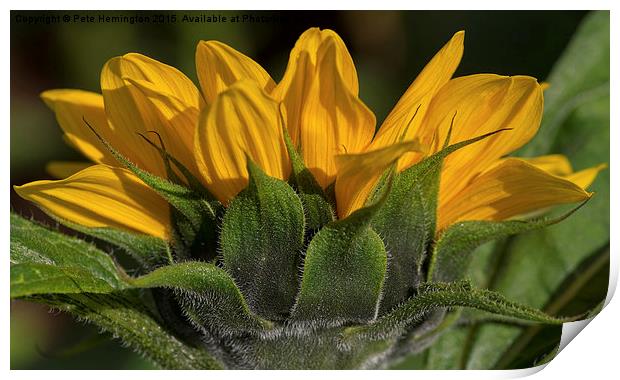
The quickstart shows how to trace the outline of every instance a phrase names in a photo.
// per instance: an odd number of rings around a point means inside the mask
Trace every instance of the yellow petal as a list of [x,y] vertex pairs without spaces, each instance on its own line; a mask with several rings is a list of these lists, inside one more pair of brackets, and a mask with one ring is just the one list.
[[154,87],[165,93],[170,94],[184,103],[189,107],[200,108],[204,107],[204,102],[198,90],[192,81],[179,70],[156,60],[140,54],[134,53],[130,53],[123,56],[121,63],[124,76],[137,80],[142,80],[152,83]]
[[[162,177],[166,176],[165,166],[158,152],[144,141],[138,134],[154,130],[160,134],[167,149],[187,166],[192,162],[191,151],[197,111],[204,105],[199,92],[190,80],[176,69],[147,57],[134,53],[108,60],[102,71],[101,84],[106,112],[115,132],[113,137],[107,140],[119,151],[140,167]],[[161,99],[170,97],[170,101],[181,108],[175,109]],[[176,111],[182,114],[173,115]]]
[[338,154],[350,154],[359,153],[365,150],[370,142],[374,133],[375,116],[363,103],[359,98],[349,91],[343,80],[337,65],[337,47],[334,42],[322,45],[319,55],[317,71],[317,77],[311,85],[302,113],[300,136],[301,149],[305,164],[314,175],[320,185],[325,188],[335,180],[336,169],[334,156]]
[[[151,126],[153,130],[157,131],[164,141],[167,152],[179,161],[195,175],[198,176],[198,171],[193,152],[195,131],[197,127],[200,113],[199,109],[186,103],[173,95],[162,91],[153,84],[143,80],[135,80],[128,77],[123,78],[140,91],[133,94],[145,107],[150,107],[150,112],[156,114],[158,122]],[[147,136],[153,141],[153,136]],[[141,95],[143,98],[139,99]]]
[[438,229],[442,229],[455,222],[465,220],[503,220],[555,205],[582,201],[592,196],[578,184],[568,179],[553,175],[522,160],[515,158],[508,158],[500,162],[474,179],[460,193],[447,203],[440,203],[438,214]]
[[117,162],[85,123],[84,118],[101,134],[107,137],[112,133],[106,118],[102,96],[92,92],[68,89],[59,89],[42,92],[41,97],[49,108],[55,112],[57,120],[65,134],[65,139],[70,145],[78,150],[86,157],[95,162],[113,165]]
[[[399,141],[409,141],[415,138],[432,99],[442,86],[450,80],[459,64],[463,54],[464,31],[460,31],[454,35],[432,59],[425,67],[413,82],[384,121],[371,145],[371,149],[376,149],[394,144]],[[404,156],[399,162],[398,169],[400,172],[413,164],[421,158],[420,154],[412,153]]]
[[391,146],[359,154],[352,154],[336,155],[335,160],[338,172],[335,184],[335,191],[339,218],[344,218],[363,206],[378,180],[385,171],[405,153],[420,149],[418,142],[414,142],[398,143]]
[[318,28],[310,28],[303,33],[298,39],[289,56],[289,61],[285,73],[274,94],[284,94],[293,79],[297,70],[298,58],[302,55],[306,54],[310,60],[311,65],[316,66],[319,59],[319,51],[324,44],[331,43],[335,44],[336,54],[336,58],[335,62],[339,70],[342,74],[343,81],[348,90],[357,96],[359,91],[359,87],[357,73],[351,56],[346,47],[344,42],[337,33],[329,29],[321,30]]
[[564,178],[574,183],[582,188],[586,189],[593,183],[597,176],[600,171],[608,167],[606,164],[601,164],[594,167],[588,168],[565,176]]
[[527,158],[520,157],[520,159],[549,173],[560,176],[565,176],[573,173],[573,170],[569,160],[566,156],[559,154],[554,154],[550,155]]
[[244,80],[238,82],[217,96],[209,111],[202,113],[196,137],[196,159],[205,184],[212,194],[225,204],[248,184],[247,156],[267,174],[275,178],[286,179],[290,172],[290,163],[284,141],[278,106],[254,81]]
[[562,177],[576,184],[584,189],[588,188],[595,179],[599,172],[607,167],[607,164],[602,164],[576,172],[574,172],[570,163],[566,156],[559,154],[550,155],[527,158],[519,157],[519,159],[524,161],[551,174]]
[[284,76],[272,93],[273,98],[283,103],[287,112],[287,127],[292,140],[296,146],[299,142],[299,135],[302,110],[307,101],[311,84],[315,78],[320,48],[327,44],[334,44],[336,51],[335,64],[341,75],[343,86],[356,97],[359,92],[357,73],[351,57],[342,39],[333,31],[328,29],[310,28],[300,36],[290,54],[288,64]]
[[108,227],[146,234],[166,239],[170,236],[169,206],[163,199],[128,170],[104,165],[95,165],[81,171],[70,177],[63,180],[51,181],[47,180],[31,182],[22,186],[15,186],[15,191],[23,198],[35,203],[46,212],[56,217],[88,227]]
[[285,74],[285,78],[278,86],[272,94],[273,98],[281,102],[286,113],[286,118],[287,128],[293,144],[297,147],[300,139],[301,121],[302,110],[307,103],[307,99],[310,94],[310,87],[315,76],[315,67],[310,56],[306,51],[300,52],[294,69],[288,70]]
[[542,117],[543,103],[542,91],[536,79],[524,76],[506,77],[489,74],[479,74],[450,80],[433,99],[420,130],[420,138],[423,145],[430,145],[433,151],[439,150],[446,138],[453,116],[454,120],[451,138],[452,144],[504,128],[512,129],[502,132],[464,148],[448,156],[444,162],[440,190],[440,202],[447,202],[464,187],[471,178],[495,163],[501,157],[519,148],[531,139],[537,131]]
[[239,80],[246,79],[255,80],[259,85],[263,89],[269,93],[274,89],[275,83],[268,73],[257,63],[250,58],[227,45],[217,41],[200,41],[196,50],[196,68],[202,92],[207,103],[212,104],[217,95]]
[[62,179],[66,178],[94,164],[87,162],[59,161],[50,161],[46,166],[46,172],[55,178]]

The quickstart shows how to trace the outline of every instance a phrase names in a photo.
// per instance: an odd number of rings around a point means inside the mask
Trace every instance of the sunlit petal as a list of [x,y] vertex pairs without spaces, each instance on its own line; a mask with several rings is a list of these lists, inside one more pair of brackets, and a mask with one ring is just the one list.
[[191,151],[193,134],[197,123],[198,110],[202,108],[203,101],[198,91],[191,81],[178,70],[162,63],[138,54],[129,54],[122,57],[113,58],[107,62],[102,71],[101,84],[107,115],[114,129],[114,138],[109,142],[121,153],[142,168],[162,177],[166,177],[166,170],[159,153],[138,135],[155,130],[162,138],[167,149],[188,167],[193,162]]
[[463,220],[503,220],[554,205],[584,201],[591,196],[581,185],[568,178],[553,175],[523,160],[515,158],[507,158],[472,180],[461,192],[447,203],[441,203],[438,212],[438,229],[442,229],[455,222]]
[[123,76],[138,80],[142,80],[150,83],[160,91],[172,95],[181,101],[189,107],[202,108],[203,104],[202,98],[198,90],[194,84],[187,76],[177,69],[156,60],[140,54],[133,53],[122,56],[122,68]]
[[63,180],[53,181],[46,180],[33,182],[20,186],[15,186],[15,191],[22,197],[35,203],[48,213],[59,218],[88,227],[112,227],[142,233],[167,239],[170,235],[169,214],[168,204],[158,195],[128,170],[102,165],[94,165],[77,173],[70,177]]
[[297,41],[289,56],[289,61],[284,76],[272,93],[273,98],[283,103],[287,112],[287,126],[293,143],[297,145],[299,141],[300,126],[302,110],[310,95],[311,83],[315,80],[320,48],[327,44],[334,44],[336,52],[334,62],[342,78],[342,84],[353,96],[358,96],[359,88],[357,73],[353,61],[342,39],[333,31],[328,29],[310,28],[301,35]]
[[[144,101],[145,106],[150,106],[150,112],[155,113],[159,123],[152,125],[153,130],[157,131],[164,142],[166,150],[174,157],[182,163],[196,176],[198,172],[193,153],[195,131],[197,127],[200,113],[199,109],[186,103],[173,95],[162,91],[150,82],[125,77],[125,79],[139,91],[134,93],[136,98],[144,97],[139,101]],[[147,136],[153,141],[155,136]]]
[[420,130],[420,138],[423,144],[430,144],[434,151],[439,150],[445,140],[453,118],[454,118],[451,142],[455,143],[501,129],[508,128],[512,130],[502,132],[457,151],[446,158],[442,173],[440,193],[441,202],[447,202],[465,186],[471,178],[495,163],[500,158],[524,145],[533,137],[539,128],[543,107],[542,89],[534,78],[521,76],[506,77],[489,74],[480,74],[453,79],[444,85],[432,101]]
[[263,90],[270,92],[275,88],[275,83],[269,74],[257,63],[250,58],[227,45],[217,41],[200,41],[196,50],[196,68],[203,96],[208,104],[212,104],[217,95],[239,80],[246,79],[250,79],[256,81]]
[[196,157],[205,185],[221,202],[226,203],[248,184],[247,156],[268,175],[281,179],[286,179],[290,171],[290,163],[284,142],[278,106],[254,81],[244,79],[218,95],[208,112],[203,112],[196,137]]
[[336,168],[334,156],[338,154],[350,154],[359,153],[366,149],[374,134],[375,116],[363,103],[359,98],[349,91],[342,78],[340,71],[336,62],[338,54],[337,46],[334,42],[322,45],[319,55],[316,77],[309,90],[307,100],[303,107],[301,123],[300,138],[302,153],[306,166],[314,175],[320,185],[325,188],[335,180]]

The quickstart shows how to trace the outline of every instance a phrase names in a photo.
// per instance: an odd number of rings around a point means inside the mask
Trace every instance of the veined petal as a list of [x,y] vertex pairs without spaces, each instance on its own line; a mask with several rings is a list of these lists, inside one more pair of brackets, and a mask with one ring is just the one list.
[[[464,32],[460,31],[452,37],[424,68],[412,83],[382,124],[369,149],[376,149],[394,144],[399,141],[409,141],[415,138],[425,116],[431,101],[443,85],[449,81],[460,63],[463,53]],[[412,153],[405,156],[399,162],[397,170],[401,171],[415,163],[421,155]]]
[[453,223],[464,220],[503,220],[555,205],[582,201],[592,196],[583,187],[567,178],[563,178],[549,173],[523,160],[515,158],[508,158],[503,160],[475,178],[460,192],[447,203],[440,203],[438,214],[438,230],[442,229]]
[[283,80],[272,94],[272,97],[282,103],[286,112],[286,122],[288,131],[294,146],[298,146],[300,141],[301,119],[303,109],[307,103],[307,99],[310,94],[310,87],[315,76],[316,68],[308,52],[302,50],[298,56],[294,69],[288,69]]
[[219,200],[225,204],[248,184],[247,158],[249,158],[267,174],[275,178],[286,179],[290,172],[290,163],[284,140],[278,105],[253,80],[244,80],[238,82],[217,96],[214,102],[207,112],[202,113],[195,141],[196,145],[195,153],[199,168],[206,186]]
[[130,53],[122,56],[122,68],[123,76],[138,80],[142,80],[150,83],[164,93],[170,94],[177,98],[189,107],[200,109],[204,107],[204,102],[198,90],[192,81],[179,70],[149,57],[136,53]]
[[99,94],[87,91],[67,89],[59,89],[42,92],[41,97],[49,108],[54,111],[58,122],[65,134],[64,137],[69,144],[78,150],[86,157],[94,162],[115,165],[116,161],[91,130],[85,125],[84,119],[88,121],[98,132],[104,136],[109,137],[111,133],[104,108],[103,97]]
[[110,227],[132,231],[168,239],[170,228],[169,206],[163,199],[128,170],[104,165],[94,165],[64,180],[52,181],[47,180],[31,182],[22,186],[15,186],[15,191],[23,198],[35,203],[49,214],[88,227]]
[[[106,112],[115,132],[113,138],[108,140],[118,151],[142,168],[161,177],[166,177],[166,169],[158,152],[141,138],[138,133],[144,134],[153,130],[159,133],[167,149],[189,168],[193,160],[191,155],[192,139],[196,123],[198,110],[204,105],[201,96],[191,81],[176,69],[147,57],[132,53],[109,60],[102,70],[101,83]],[[161,99],[170,98],[167,102]]]
[[338,154],[352,154],[364,151],[370,142],[374,134],[375,116],[356,95],[349,91],[342,78],[336,62],[337,58],[337,48],[334,42],[322,45],[319,57],[316,78],[311,85],[302,112],[300,136],[301,149],[305,164],[314,175],[320,185],[325,188],[335,180],[336,174],[336,168],[334,156]]
[[[145,104],[152,107],[151,112],[155,112],[158,116],[159,124],[152,126],[154,130],[158,131],[164,142],[174,142],[171,144],[166,144],[166,148],[169,153],[187,167],[194,175],[198,176],[198,171],[193,152],[195,131],[197,127],[200,113],[199,109],[186,103],[173,95],[162,91],[150,82],[142,80],[136,80],[126,77],[125,79],[138,90],[144,98]],[[140,96],[137,92],[133,94],[137,97]]]
[[289,56],[289,61],[284,75],[273,94],[275,98],[281,97],[290,85],[298,68],[298,60],[301,55],[307,55],[312,66],[316,66],[319,59],[319,51],[324,44],[331,43],[335,44],[336,54],[335,62],[342,76],[344,84],[348,90],[357,96],[359,92],[359,86],[357,74],[352,58],[346,47],[344,42],[337,33],[329,29],[321,30],[318,28],[310,28],[303,33],[298,39]]
[[446,203],[462,189],[472,177],[493,165],[501,157],[519,148],[531,139],[539,128],[543,107],[542,91],[535,78],[522,76],[506,77],[489,74],[480,74],[453,79],[444,85],[432,101],[418,135],[423,145],[430,145],[433,151],[440,150],[450,128],[451,122],[454,116],[451,143],[455,143],[501,129],[508,128],[512,130],[502,132],[464,148],[450,155],[445,159],[440,188],[440,202]]
[[248,79],[256,81],[262,89],[269,93],[275,88],[275,83],[271,77],[260,65],[250,58],[229,46],[218,41],[200,41],[196,50],[196,68],[203,96],[208,104],[212,104],[217,95],[239,80]]
[[359,88],[357,73],[351,57],[342,39],[333,31],[328,29],[310,28],[301,35],[297,41],[289,56],[289,61],[284,76],[271,95],[275,99],[283,103],[287,112],[287,127],[292,140],[296,146],[299,142],[300,127],[302,110],[308,99],[311,85],[315,78],[319,56],[319,50],[326,44],[334,44],[336,52],[335,62],[336,68],[340,73],[343,85],[353,96],[358,96]]
[[46,166],[46,172],[50,174],[53,178],[63,179],[68,177],[88,167],[94,165],[90,162],[66,161],[50,161]]
[[335,184],[335,190],[338,214],[340,218],[344,218],[352,213],[356,210],[364,206],[369,195],[378,180],[385,171],[404,154],[408,152],[420,150],[420,145],[416,140],[411,142],[398,143],[391,146],[359,154],[345,154],[335,156],[335,161],[338,172]]

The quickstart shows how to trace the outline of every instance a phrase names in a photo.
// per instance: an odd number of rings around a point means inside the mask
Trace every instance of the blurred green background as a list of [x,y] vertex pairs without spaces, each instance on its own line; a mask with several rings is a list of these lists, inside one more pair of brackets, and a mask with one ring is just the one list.
[[[340,34],[349,48],[358,69],[361,97],[375,112],[379,124],[423,66],[457,30],[466,30],[465,53],[456,76],[488,72],[508,75],[523,74],[545,79],[587,12],[577,11],[476,11],[458,12],[446,11],[370,12],[364,11],[304,12],[132,12],[33,12],[11,11],[11,184],[18,184],[49,177],[43,169],[49,160],[80,160],[80,156],[64,143],[53,114],[39,99],[39,93],[50,88],[74,88],[99,91],[99,75],[102,66],[109,58],[129,52],[139,52],[179,68],[197,83],[194,62],[195,46],[199,40],[218,39],[247,54],[265,67],[276,81],[280,79],[286,65],[289,52],[298,36],[309,27],[331,28]],[[100,339],[95,329],[76,323],[67,315],[48,312],[45,307],[14,301],[11,306],[11,368],[150,368],[149,364],[116,343]],[[61,15],[66,13],[124,15],[177,14],[177,23],[149,24],[81,24],[77,23],[37,25],[16,23],[16,16]],[[239,14],[278,16],[276,21],[260,23],[181,23],[182,14],[222,14],[230,17]],[[40,212],[18,198],[11,189],[11,206],[17,213],[44,219]]]

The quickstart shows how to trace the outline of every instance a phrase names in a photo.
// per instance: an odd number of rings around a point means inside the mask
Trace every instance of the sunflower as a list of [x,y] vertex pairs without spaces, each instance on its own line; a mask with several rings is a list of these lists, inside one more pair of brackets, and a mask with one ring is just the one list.
[[543,87],[533,77],[481,74],[452,78],[462,57],[464,32],[457,32],[427,64],[377,130],[375,114],[360,100],[357,72],[344,42],[334,31],[311,28],[302,34],[292,49],[283,79],[278,83],[254,60],[218,41],[200,41],[196,51],[196,65],[200,89],[179,70],[135,52],[108,60],[101,72],[101,94],[79,90],[50,90],[42,93],[43,101],[54,111],[68,143],[89,159],[90,163],[52,162],[47,169],[60,180],[36,181],[14,188],[20,196],[33,202],[54,217],[87,227],[109,227],[172,240],[173,227],[168,203],[131,171],[123,167],[104,141],[139,168],[161,178],[176,181],[159,151],[144,137],[155,131],[167,153],[185,167],[224,207],[248,185],[248,159],[270,176],[287,181],[291,172],[291,159],[286,145],[289,138],[320,187],[335,192],[337,216],[342,220],[364,206],[381,176],[392,166],[399,173],[442,149],[445,141],[459,142],[499,130],[505,130],[448,155],[442,166],[437,213],[437,232],[463,220],[504,220],[546,209],[553,205],[583,201],[592,195],[586,190],[598,173],[600,166],[574,172],[565,156],[555,155],[531,158],[505,157],[535,137],[543,112]]

